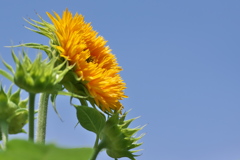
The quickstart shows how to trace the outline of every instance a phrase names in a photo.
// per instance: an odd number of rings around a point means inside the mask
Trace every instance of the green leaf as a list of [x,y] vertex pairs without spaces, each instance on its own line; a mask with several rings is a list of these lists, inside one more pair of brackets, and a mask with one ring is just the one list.
[[9,160],[60,160],[77,160],[75,159],[82,160],[89,160],[93,152],[93,148],[79,148],[67,149],[56,147],[55,145],[51,145],[35,144],[34,143],[23,140],[11,140],[7,145],[7,151],[1,152],[0,153],[0,159]]
[[87,130],[91,131],[97,134],[98,135],[101,131],[105,125],[106,119],[105,121],[105,117],[101,112],[94,108],[92,108],[85,106],[75,106],[77,110],[77,117],[81,126]]

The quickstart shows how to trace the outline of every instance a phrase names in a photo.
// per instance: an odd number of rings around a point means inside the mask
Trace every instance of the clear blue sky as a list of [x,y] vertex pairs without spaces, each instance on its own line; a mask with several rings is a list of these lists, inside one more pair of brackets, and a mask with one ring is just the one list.
[[[93,28],[108,40],[108,44],[118,59],[119,64],[125,69],[120,73],[127,84],[126,94],[130,97],[122,102],[125,106],[125,110],[133,109],[127,117],[131,118],[141,116],[131,127],[148,124],[143,131],[147,135],[141,140],[145,143],[139,148],[144,149],[138,160],[240,160],[240,154],[240,41],[240,0],[204,0],[200,1],[174,0],[100,0],[96,1],[70,0],[8,0],[1,2],[0,13],[1,28],[0,33],[0,54],[7,62],[12,63],[12,59],[10,55],[10,49],[2,47],[21,42],[36,42],[48,44],[47,39],[28,30],[23,27],[26,23],[22,18],[29,18],[38,19],[35,12],[39,13],[43,18],[48,20],[45,13],[53,10],[60,13],[66,8],[73,12],[84,14],[86,22],[92,22]],[[92,146],[94,141],[94,134],[83,130],[80,126],[74,128],[77,122],[74,108],[69,105],[69,98],[57,97],[57,107],[64,122],[61,122],[50,106],[49,111],[47,141],[62,146],[74,147],[81,146]],[[100,154],[99,160],[109,160],[104,152]],[[34,57],[38,51],[29,50]],[[7,85],[7,81],[1,76],[0,80]],[[25,137],[21,133],[18,137]]]

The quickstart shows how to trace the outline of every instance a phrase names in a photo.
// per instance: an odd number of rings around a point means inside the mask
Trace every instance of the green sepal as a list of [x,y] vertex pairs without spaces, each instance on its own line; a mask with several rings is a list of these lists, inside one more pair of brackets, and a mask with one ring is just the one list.
[[2,87],[2,84],[0,87],[0,106],[1,108],[6,106],[8,101],[8,97],[6,93],[4,91]]
[[[53,39],[54,37],[54,35],[50,33],[53,33],[55,30],[54,26],[51,24],[42,19],[42,18],[39,14],[38,16],[41,20],[42,22],[37,21],[32,19],[29,20],[33,21],[31,22],[25,19],[25,21],[31,25],[39,30],[39,31],[31,29],[27,27],[26,28],[39,34],[41,34],[48,37],[48,38]],[[31,23],[34,22],[36,24]]]
[[21,108],[27,108],[28,102],[29,99],[27,98],[24,100],[20,101],[18,106]]
[[134,118],[124,121],[124,123],[120,123],[121,127],[122,128],[126,128],[135,120],[139,118],[140,117],[135,117],[137,118]]
[[[2,61],[3,63],[8,70],[13,74],[15,73],[13,67],[12,69],[11,65],[7,64],[3,59]],[[13,50],[11,53],[13,54]]]
[[[50,46],[58,45],[59,44],[58,39],[56,36],[55,31],[56,30],[54,26],[54,25],[51,24],[42,19],[42,17],[38,15],[41,20],[41,22],[31,19],[30,19],[32,22],[29,21],[25,19],[27,23],[28,23],[32,26],[38,29],[39,30],[35,30],[27,27],[26,28],[34,32],[47,37],[51,40],[50,42]],[[32,23],[33,21],[34,23]]]
[[7,72],[1,69],[0,70],[0,74],[4,76],[6,78],[12,82],[14,81],[13,78],[13,76]]
[[12,93],[12,90],[13,84],[11,85],[10,86],[7,92],[7,96],[10,97]]
[[16,104],[18,104],[20,100],[20,91],[22,90],[18,89],[17,91],[10,96],[9,100]]
[[88,97],[89,96],[83,96],[69,92],[62,91],[58,91],[58,95],[70,96],[75,98],[84,99]]
[[[136,148],[142,145],[144,143],[132,143],[128,148],[128,150],[130,150],[134,148]],[[136,150],[132,151],[132,153],[134,153],[139,151],[141,150]]]
[[89,131],[96,133],[98,136],[99,134],[105,125],[106,119],[105,121],[105,116],[99,111],[96,109],[85,106],[76,106],[75,104],[75,107],[77,111],[77,117],[79,122],[82,127]]
[[13,46],[10,47],[25,47],[32,48],[44,51],[49,55],[52,54],[50,49],[49,46],[41,44],[35,43],[26,43],[22,44]]
[[30,24],[35,27],[36,26],[38,27],[39,31],[37,30],[32,29],[28,27],[24,27],[27,29],[29,29],[29,30],[42,35],[50,38],[51,37],[53,36],[50,34],[48,34],[50,33],[46,31],[48,30],[43,27],[38,26],[37,25],[33,25],[33,23],[27,22]]

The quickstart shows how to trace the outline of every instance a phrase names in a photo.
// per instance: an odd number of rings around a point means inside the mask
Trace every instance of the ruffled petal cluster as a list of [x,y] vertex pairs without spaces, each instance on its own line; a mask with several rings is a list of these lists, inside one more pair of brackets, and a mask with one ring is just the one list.
[[55,33],[59,44],[54,44],[56,49],[60,52],[60,56],[68,60],[71,65],[75,65],[74,70],[78,77],[83,81],[87,88],[90,94],[94,99],[95,102],[103,111],[120,110],[123,108],[120,100],[127,97],[124,93],[125,85],[119,73],[122,69],[118,65],[116,58],[111,52],[110,48],[106,45],[107,41],[103,37],[99,36],[97,32],[93,30],[93,29],[90,23],[86,23],[83,16],[78,14],[72,15],[73,14],[67,10],[65,10],[61,18],[55,11],[54,15],[47,13],[53,24],[55,28]]

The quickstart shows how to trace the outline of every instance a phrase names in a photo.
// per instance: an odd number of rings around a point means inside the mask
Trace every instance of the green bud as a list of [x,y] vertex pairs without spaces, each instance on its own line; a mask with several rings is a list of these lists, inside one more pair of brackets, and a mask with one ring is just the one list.
[[2,121],[7,122],[9,130],[8,129],[9,134],[15,134],[19,133],[24,132],[23,127],[27,122],[28,118],[27,101],[28,100],[20,100],[20,89],[18,90],[14,93],[12,94],[11,92],[12,88],[11,86],[8,92],[9,93],[5,93],[1,85],[0,88],[0,121]]
[[7,96],[3,90],[1,86],[0,93],[0,120],[5,120],[13,114],[14,114],[14,113],[17,108],[16,104],[12,103],[14,102],[9,101],[9,97],[7,97]]
[[66,73],[72,68],[70,67],[65,67],[66,63],[67,62],[63,62],[63,63],[56,66],[57,62],[57,58],[53,58],[49,61],[46,59],[42,61],[42,59],[41,54],[38,55],[36,59],[32,63],[31,61],[24,51],[23,52],[24,55],[21,62],[12,51],[12,54],[13,58],[16,64],[16,69],[15,73],[13,72],[14,79],[14,83],[21,88],[31,93],[43,93],[41,92],[50,93],[55,93],[63,88],[61,86],[60,83]]
[[9,124],[9,134],[15,134],[25,132],[22,128],[23,128],[23,126],[27,123],[28,119],[28,111],[26,109],[22,110],[24,109],[19,109],[15,111],[15,115],[9,119],[10,123]]
[[137,155],[132,154],[138,151],[129,151],[132,149],[137,147],[141,145],[143,143],[137,143],[138,140],[142,138],[142,136],[138,137],[137,138],[132,135],[134,135],[140,130],[144,127],[138,128],[130,129],[132,128],[127,128],[130,123],[134,120],[136,119],[136,118],[124,121],[125,117],[127,113],[123,114],[122,117],[119,117],[119,113],[115,113],[108,119],[105,126],[102,130],[100,135],[102,140],[101,142],[101,146],[102,148],[106,148],[107,153],[110,157],[115,158],[127,157],[133,160],[134,160]]

